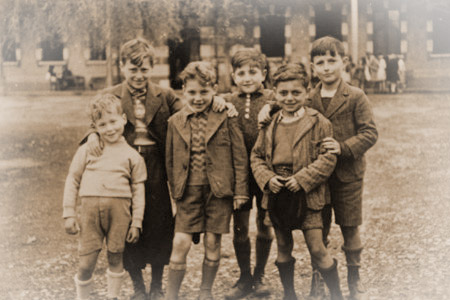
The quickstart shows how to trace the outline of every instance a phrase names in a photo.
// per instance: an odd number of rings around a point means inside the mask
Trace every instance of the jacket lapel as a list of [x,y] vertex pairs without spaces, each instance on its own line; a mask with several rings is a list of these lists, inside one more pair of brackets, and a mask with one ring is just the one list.
[[150,82],[148,82],[148,89],[146,99],[146,112],[145,117],[146,125],[148,125],[153,119],[155,115],[161,106],[162,104],[162,100],[159,96],[161,93],[161,89]]
[[272,160],[273,152],[273,141],[277,122],[280,112],[278,112],[273,116],[272,121],[267,127],[265,133],[265,151],[266,155],[270,154],[271,157],[269,158],[270,162]]
[[319,85],[314,89],[310,95],[310,99],[311,103],[310,107],[314,108],[315,109],[323,114],[325,113],[324,110],[324,108],[321,99],[320,92],[321,84],[317,84]]
[[190,147],[191,135],[191,127],[187,121],[188,114],[187,107],[186,105],[180,112],[173,117],[173,124],[176,129],[188,147],[189,148]]
[[131,96],[127,87],[126,83],[124,83],[114,92],[116,96],[120,97],[120,98],[122,102],[122,108],[128,119],[133,125],[136,125],[136,121],[135,117],[134,110],[131,98]]
[[226,113],[216,113],[211,110],[208,115],[207,125],[205,133],[205,144],[207,144],[213,135],[228,116],[227,115]]
[[[325,117],[329,119],[347,100],[346,96],[347,97],[349,93],[348,88],[345,83],[341,80],[341,81],[335,94],[327,108],[327,109],[324,114]],[[319,94],[320,96],[320,91]]]
[[304,115],[300,120],[298,124],[296,134],[293,141],[293,148],[295,147],[297,143],[301,140],[308,131],[310,131],[317,121],[317,119],[315,116],[317,113],[308,109],[309,108],[305,107],[305,113]]

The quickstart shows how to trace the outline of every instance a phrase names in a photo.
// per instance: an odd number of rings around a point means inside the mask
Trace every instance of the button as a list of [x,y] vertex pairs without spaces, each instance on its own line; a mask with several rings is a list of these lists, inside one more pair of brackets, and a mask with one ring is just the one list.
[[250,117],[251,116],[247,113],[244,115],[245,119],[249,119]]

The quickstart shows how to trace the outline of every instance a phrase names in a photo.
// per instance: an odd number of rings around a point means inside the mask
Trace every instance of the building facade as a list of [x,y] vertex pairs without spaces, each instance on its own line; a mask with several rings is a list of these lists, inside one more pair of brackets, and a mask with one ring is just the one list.
[[[377,55],[404,54],[407,69],[406,76],[408,87],[418,90],[441,90],[450,89],[450,39],[447,31],[450,26],[450,6],[446,1],[432,0],[427,1],[413,0],[321,0],[314,1],[298,0],[296,1],[276,1],[260,7],[247,7],[244,15],[229,18],[226,30],[219,28],[214,18],[200,24],[194,22],[186,22],[187,26],[181,34],[182,42],[168,41],[166,45],[156,45],[156,62],[153,74],[155,81],[167,86],[179,87],[175,77],[189,61],[199,59],[212,61],[217,65],[222,90],[226,90],[230,85],[230,74],[229,58],[237,48],[251,46],[259,49],[268,56],[271,64],[276,65],[284,61],[309,63],[308,54],[313,40],[323,36],[330,35],[342,40],[347,52],[355,62],[369,52]],[[53,65],[58,72],[63,65],[67,65],[74,75],[85,77],[86,88],[103,88],[106,69],[106,58],[103,52],[94,51],[92,45],[75,40],[64,41],[51,45],[25,34],[12,42],[8,50],[3,49],[3,63],[2,70],[7,88],[20,90],[49,89],[45,76],[49,66]],[[118,79],[119,71],[115,67],[113,74]],[[117,53],[113,53],[113,59],[117,59]]]

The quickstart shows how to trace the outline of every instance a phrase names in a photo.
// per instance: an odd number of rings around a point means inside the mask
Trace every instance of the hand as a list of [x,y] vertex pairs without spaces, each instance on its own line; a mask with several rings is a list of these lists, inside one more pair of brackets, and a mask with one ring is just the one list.
[[273,177],[272,177],[269,182],[269,188],[271,192],[276,194],[277,193],[284,187],[284,183],[283,183],[285,179],[282,177],[277,175]]
[[79,226],[77,222],[75,217],[69,217],[65,219],[65,230],[67,234],[69,234],[73,235],[78,233],[79,231]]
[[99,137],[96,133],[90,133],[87,139],[87,143],[88,153],[97,157],[102,155],[103,144]]
[[247,202],[248,200],[249,202],[248,198],[244,197],[241,197],[237,196],[239,197],[234,197],[233,202],[233,208],[234,210],[238,210],[242,208]]
[[133,226],[129,228],[127,235],[126,242],[131,243],[137,243],[139,239],[140,233],[140,232],[139,228]]
[[338,142],[334,139],[330,137],[325,137],[327,138],[324,138],[321,144],[322,148],[323,147],[331,153],[334,154],[339,155],[341,154],[341,150],[339,142]]
[[232,103],[227,102],[226,105],[227,111],[228,109],[227,116],[231,118],[232,117],[237,117],[239,114],[235,107]]
[[288,177],[286,182],[285,185],[288,189],[289,191],[294,192],[299,192],[301,190],[301,186],[298,182],[294,177]]
[[221,112],[227,107],[226,104],[227,102],[222,97],[218,96],[214,96],[213,98],[212,109],[215,112]]
[[267,125],[271,122],[272,118],[272,117],[270,114],[271,109],[270,105],[267,104],[263,106],[263,107],[258,114],[258,127],[261,128],[265,127]]

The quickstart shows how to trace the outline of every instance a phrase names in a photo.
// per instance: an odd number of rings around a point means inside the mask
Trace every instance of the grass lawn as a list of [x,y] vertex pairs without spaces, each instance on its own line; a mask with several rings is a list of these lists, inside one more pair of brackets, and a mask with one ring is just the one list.
[[[450,196],[450,94],[405,94],[401,95],[370,95],[379,131],[379,141],[367,154],[367,167],[364,196],[364,223],[361,229],[364,245],[362,274],[372,299],[446,299],[450,298]],[[0,299],[73,299],[75,295],[73,280],[77,264],[77,238],[65,234],[61,217],[63,185],[70,161],[89,122],[85,110],[88,98],[76,96],[63,97],[0,97],[0,224]],[[215,285],[215,294],[219,300],[239,276],[230,234],[223,237],[221,266]],[[294,253],[296,259],[296,288],[298,296],[306,296],[309,291],[310,261],[301,233],[297,232]],[[186,299],[196,299],[201,275],[202,245],[193,246],[189,256],[188,270],[180,295]],[[342,242],[338,227],[333,226],[331,236],[330,252],[340,261],[341,286],[347,295],[345,259],[340,249]],[[276,249],[274,244],[266,271],[266,282],[275,290],[272,299],[282,299],[282,290],[275,265]],[[95,275],[96,292],[93,298],[104,298],[106,294],[105,279],[106,261],[102,253]],[[127,278],[122,294],[124,300],[132,294],[131,282]]]

